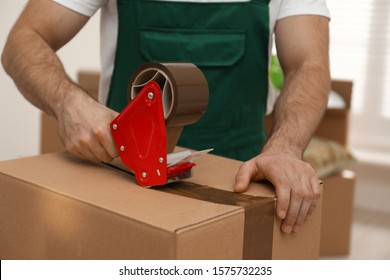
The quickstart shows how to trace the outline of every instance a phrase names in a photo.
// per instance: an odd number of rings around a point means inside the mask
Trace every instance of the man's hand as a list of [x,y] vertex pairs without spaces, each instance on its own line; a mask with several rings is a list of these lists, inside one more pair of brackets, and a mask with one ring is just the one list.
[[260,155],[243,164],[236,177],[235,191],[242,192],[246,190],[251,180],[269,180],[275,187],[277,198],[277,214],[283,221],[281,230],[289,234],[291,231],[298,232],[301,226],[316,206],[320,195],[320,185],[315,171],[310,165],[302,161],[302,155],[326,108],[328,98],[330,81],[328,52],[329,22],[328,18],[317,16],[304,15],[287,17],[278,21],[275,30],[275,36],[278,55],[285,77],[283,89],[275,105],[273,129]]
[[72,154],[81,158],[95,162],[111,162],[114,158],[118,156],[118,152],[112,137],[110,129],[110,122],[119,114],[95,101],[85,94],[78,94],[76,95],[68,94],[72,96],[66,98],[63,109],[57,116],[59,127],[59,135],[66,149]]
[[236,176],[235,192],[244,192],[248,187],[249,181],[269,180],[275,187],[277,198],[276,212],[279,218],[283,219],[282,225],[282,229],[285,233],[298,232],[301,226],[312,212],[315,208],[320,196],[320,184],[315,171],[309,164],[303,161],[298,157],[292,154],[287,154],[266,152],[242,164]]
[[111,135],[109,125],[117,114],[91,98],[68,77],[62,64],[55,52],[70,41],[86,23],[89,18],[50,0],[30,0],[23,12],[15,24],[10,33],[2,55],[2,62],[6,71],[14,80],[21,93],[34,105],[58,120],[60,137],[67,150],[79,157],[96,162],[109,162],[118,154]]

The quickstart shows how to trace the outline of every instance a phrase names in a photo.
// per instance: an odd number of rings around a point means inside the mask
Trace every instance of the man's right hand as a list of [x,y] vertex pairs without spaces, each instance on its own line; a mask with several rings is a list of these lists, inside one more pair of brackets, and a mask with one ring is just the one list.
[[86,94],[74,94],[70,93],[65,99],[64,105],[61,111],[57,113],[57,117],[60,137],[65,147],[71,154],[84,159],[95,162],[111,162],[114,158],[118,156],[118,152],[110,131],[110,123],[118,114],[118,113],[95,101]]
[[109,125],[118,114],[97,102],[90,97],[69,78],[61,62],[55,52],[70,41],[88,21],[89,17],[73,11],[51,0],[30,0],[16,22],[9,35],[1,57],[4,68],[13,79],[21,93],[34,105],[58,120],[60,137],[67,150],[77,156],[95,162],[109,162],[119,154],[111,136]]

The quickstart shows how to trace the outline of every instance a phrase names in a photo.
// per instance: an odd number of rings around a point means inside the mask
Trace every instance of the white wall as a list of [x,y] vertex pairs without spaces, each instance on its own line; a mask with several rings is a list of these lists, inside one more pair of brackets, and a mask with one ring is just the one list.
[[380,163],[390,165],[390,53],[390,2],[386,0],[343,0],[327,0],[332,15],[331,26],[331,47],[330,51],[331,63],[331,70],[333,78],[353,80],[353,87],[352,106],[349,139],[349,145],[357,159],[361,161]]
[[[10,77],[5,73],[4,69],[0,66],[0,160],[5,160],[20,157],[35,155],[39,153],[40,137],[40,112],[21,96]],[[79,69],[89,69],[94,70],[100,68],[99,51],[99,16],[97,13],[88,23],[84,29],[73,39],[71,43],[59,51],[59,55],[63,61],[69,75],[75,80],[76,74]],[[0,51],[2,52],[8,34],[12,26],[28,0],[19,0],[17,1],[0,1]]]

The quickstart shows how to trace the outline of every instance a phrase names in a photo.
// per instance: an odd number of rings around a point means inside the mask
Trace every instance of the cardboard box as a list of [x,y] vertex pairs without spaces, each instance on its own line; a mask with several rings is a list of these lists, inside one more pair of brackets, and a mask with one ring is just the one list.
[[355,175],[353,171],[345,170],[326,178],[323,194],[322,217],[322,223],[320,249],[320,257],[333,256],[348,255],[350,251],[351,236],[351,232],[353,216],[353,209],[355,182]]
[[275,195],[272,185],[253,183],[245,194],[236,194],[232,192],[234,177],[241,162],[210,155],[198,159],[193,177],[182,183],[147,189],[136,185],[134,178],[128,174],[106,166],[84,162],[65,153],[58,153],[0,162],[0,259],[319,259],[319,251],[321,216],[321,203],[298,234],[283,234],[280,230],[280,220],[275,217]]
[[40,153],[43,154],[55,152],[63,151],[66,149],[65,148],[60,139],[58,133],[58,124],[56,119],[42,112],[41,115],[41,140]]
[[[329,108],[325,111],[324,115],[315,132],[314,135],[323,138],[329,139],[337,142],[342,145],[346,147],[348,143],[349,112],[350,110],[353,83],[351,81],[333,80],[331,84],[331,88],[339,94],[343,99],[345,103],[345,108],[335,109],[329,109]],[[267,135],[270,135],[273,125],[273,114],[267,115],[264,120],[264,124]]]
[[337,81],[332,81],[331,88],[341,96],[344,100],[345,104],[345,108],[339,109],[327,109],[320,124],[319,125],[314,135],[325,138],[330,139],[337,142],[346,147],[348,145],[349,119],[349,114],[351,103],[353,82],[349,81],[339,81],[335,80]]

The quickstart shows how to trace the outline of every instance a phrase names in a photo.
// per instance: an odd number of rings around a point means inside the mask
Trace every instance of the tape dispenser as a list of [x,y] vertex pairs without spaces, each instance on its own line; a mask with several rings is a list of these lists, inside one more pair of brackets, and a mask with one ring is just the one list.
[[128,93],[129,103],[119,115],[114,119],[110,125],[113,138],[118,150],[122,163],[134,173],[137,183],[142,186],[146,187],[164,185],[170,182],[190,177],[192,168],[196,164],[192,162],[193,158],[208,152],[212,149],[193,153],[188,150],[173,152],[184,126],[197,122],[202,116],[207,108],[209,97],[208,84],[201,70],[191,63],[145,63],[138,68],[133,75],[129,84]]

